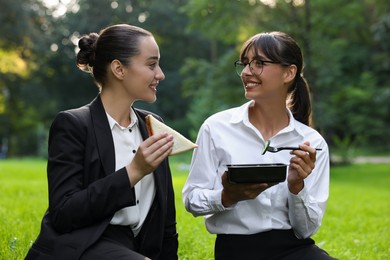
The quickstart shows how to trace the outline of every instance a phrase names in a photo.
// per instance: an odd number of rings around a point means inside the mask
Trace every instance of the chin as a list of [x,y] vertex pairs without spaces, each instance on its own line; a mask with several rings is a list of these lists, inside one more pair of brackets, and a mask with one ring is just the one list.
[[254,95],[251,93],[245,92],[245,98],[249,100],[250,100],[254,99]]
[[153,97],[150,97],[144,100],[149,103],[154,103],[157,99],[158,98],[154,95]]

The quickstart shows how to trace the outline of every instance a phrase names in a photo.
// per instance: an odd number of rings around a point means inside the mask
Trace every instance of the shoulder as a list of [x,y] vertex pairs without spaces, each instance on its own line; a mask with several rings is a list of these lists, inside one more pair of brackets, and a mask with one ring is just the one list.
[[236,122],[235,118],[238,111],[238,108],[231,108],[216,113],[207,118],[200,127],[199,131],[198,132],[198,136],[208,135],[216,137],[219,136],[225,136],[227,132],[231,132],[233,128],[234,129],[237,122]]
[[88,105],[87,105],[77,108],[70,109],[62,111],[61,111],[56,115],[55,120],[55,121],[60,120],[82,121],[86,121],[87,118],[89,118],[91,113]]
[[61,129],[69,131],[88,131],[88,129],[92,129],[92,118],[91,113],[90,104],[79,107],[61,111],[57,113],[51,125],[51,130],[57,131]]
[[310,142],[312,146],[320,146],[322,147],[327,146],[327,143],[323,136],[319,133],[319,131],[296,120],[295,121],[295,127],[299,134],[300,133],[303,137],[304,135],[305,140],[309,141]]
[[240,108],[234,107],[236,108],[232,108],[221,111],[214,114],[207,118],[204,122],[205,125],[217,125],[226,124],[230,123],[232,118],[238,110]]

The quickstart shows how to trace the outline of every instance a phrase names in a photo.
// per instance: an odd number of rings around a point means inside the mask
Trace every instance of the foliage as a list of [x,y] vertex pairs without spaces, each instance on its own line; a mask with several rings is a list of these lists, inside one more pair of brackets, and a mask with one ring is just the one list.
[[[332,142],[337,139],[352,138],[356,146],[385,146],[384,149],[388,149],[390,145],[385,131],[389,127],[390,105],[388,101],[390,81],[387,76],[390,71],[389,61],[390,56],[388,36],[390,28],[389,7],[384,1],[340,1],[336,2],[322,1],[275,1],[273,5],[271,1],[233,1],[231,5],[223,5],[224,0],[202,1],[191,0],[187,6],[191,21],[189,29],[201,31],[207,37],[217,41],[216,45],[224,47],[233,44],[238,49],[245,39],[254,33],[279,30],[284,31],[293,36],[301,46],[305,57],[305,75],[309,82],[313,93],[314,120],[316,126],[332,146],[337,144]],[[223,92],[230,93],[232,81],[227,80],[225,85],[213,84],[219,80],[212,76],[205,85],[206,91],[197,95],[202,96],[202,102],[195,98],[187,117],[191,118],[221,110],[225,106],[232,106],[234,102],[221,102],[221,107],[205,106],[201,104],[214,104],[214,99],[219,99],[219,93]],[[199,85],[193,83],[205,78],[203,73],[186,74],[185,88],[199,89]],[[216,60],[209,61],[210,70],[206,75],[214,75],[222,66],[224,55],[219,55]],[[222,77],[229,78],[232,71],[226,70]],[[187,66],[191,67],[196,61],[192,60]],[[193,129],[197,129],[199,123],[197,121]],[[200,62],[206,67],[205,61]],[[231,17],[230,23],[226,17]],[[224,23],[226,29],[221,29]]]
[[2,10],[0,14],[0,20],[2,24],[0,31],[1,35],[6,36],[0,39],[1,66],[0,71],[0,104],[3,108],[0,114],[0,156],[4,156],[7,151],[11,156],[15,155],[36,154],[37,149],[36,138],[34,130],[39,123],[40,115],[38,112],[39,108],[36,104],[42,104],[44,99],[38,99],[40,95],[36,95],[37,99],[31,99],[31,94],[38,89],[34,89],[39,80],[38,78],[33,76],[35,71],[37,71],[44,60],[43,55],[49,36],[46,32],[46,26],[50,18],[46,15],[44,6],[38,2],[31,0],[27,1],[17,0],[13,1],[5,0],[1,0],[0,3]]
[[337,140],[350,139],[352,145],[361,148],[374,147],[383,151],[390,148],[386,131],[390,126],[390,78],[390,7],[385,0],[332,1],[320,0],[313,1],[285,0],[230,0],[228,5],[225,0],[172,0],[102,1],[82,0],[58,1],[67,8],[67,12],[61,13],[54,7],[45,6],[41,0],[0,0],[1,11],[0,70],[0,157],[7,153],[8,157],[44,154],[46,143],[45,137],[53,117],[58,111],[80,106],[91,101],[98,93],[90,76],[78,70],[75,64],[75,54],[78,38],[90,32],[96,32],[112,23],[128,23],[146,28],[154,34],[160,47],[162,68],[167,78],[159,84],[157,102],[150,104],[138,102],[134,105],[160,113],[167,123],[188,137],[195,138],[200,125],[206,117],[216,112],[245,102],[240,80],[234,72],[233,62],[238,58],[240,45],[250,36],[258,32],[282,30],[293,36],[301,46],[305,57],[305,75],[312,88],[315,126],[324,136],[331,146],[338,146]]
[[[243,103],[243,94],[242,84],[234,71],[233,63],[237,59],[234,52],[228,52],[225,56],[218,60],[217,64],[211,64],[205,60],[187,59],[185,65],[181,71],[186,76],[183,82],[184,95],[191,96],[193,99],[187,116],[191,124],[193,125],[191,135],[192,139],[196,137],[197,131],[205,118],[217,111],[228,108],[231,105]],[[234,72],[232,73],[227,73],[227,71]],[[198,75],[202,75],[202,77],[196,76]]]
[[[387,259],[390,239],[390,208],[386,198],[390,196],[388,187],[390,182],[389,164],[361,164],[331,168],[330,196],[322,226],[317,234],[313,237],[318,245],[326,250],[333,256],[343,259]],[[1,221],[0,230],[0,259],[22,259],[39,232],[41,219],[47,206],[47,189],[45,169],[46,163],[42,160],[1,160],[0,165],[0,205],[0,217]],[[188,174],[189,153],[172,157],[171,164],[174,177],[174,185],[176,202],[179,238],[179,253],[180,259],[192,260],[203,259],[213,259],[213,249],[215,236],[208,233],[204,226],[203,217],[195,218],[185,210],[182,200],[181,191]]]

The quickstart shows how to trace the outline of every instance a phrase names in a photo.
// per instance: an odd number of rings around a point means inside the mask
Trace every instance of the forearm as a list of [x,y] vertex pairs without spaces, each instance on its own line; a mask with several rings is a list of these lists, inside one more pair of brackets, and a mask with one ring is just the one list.
[[53,224],[57,231],[61,232],[65,232],[91,225],[108,217],[112,217],[116,211],[127,206],[135,205],[135,197],[134,190],[130,186],[126,172],[123,169],[102,179],[96,181],[90,184],[84,189],[78,186],[63,185],[56,190],[50,189],[51,193],[49,197],[49,210]]
[[194,189],[184,197],[184,203],[187,211],[191,213],[195,216],[200,216],[212,214],[220,212],[225,210],[225,208],[222,204],[221,199],[221,194],[222,190],[210,190]]
[[288,211],[290,222],[298,238],[306,238],[312,236],[319,228],[321,224],[324,212],[322,203],[317,202],[309,195],[305,189],[304,189],[297,195],[290,193],[288,197],[288,201],[289,211]]

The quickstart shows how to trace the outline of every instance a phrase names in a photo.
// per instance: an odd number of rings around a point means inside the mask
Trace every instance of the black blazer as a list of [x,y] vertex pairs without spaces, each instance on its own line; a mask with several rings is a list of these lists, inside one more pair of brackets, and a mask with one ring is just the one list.
[[[79,259],[83,252],[97,240],[105,230],[116,211],[136,204],[135,190],[130,188],[130,183],[125,167],[115,172],[115,156],[113,140],[107,117],[99,95],[89,104],[80,108],[61,112],[57,115],[51,126],[49,134],[49,149],[47,170],[49,193],[49,206],[43,218],[40,233],[25,259]],[[140,246],[138,252],[152,259],[177,259],[178,237],[176,230],[176,216],[171,171],[166,158],[153,173],[156,186],[156,196],[145,222],[137,238]],[[145,116],[152,113],[139,109],[135,109],[143,139],[148,137],[145,121]]]

